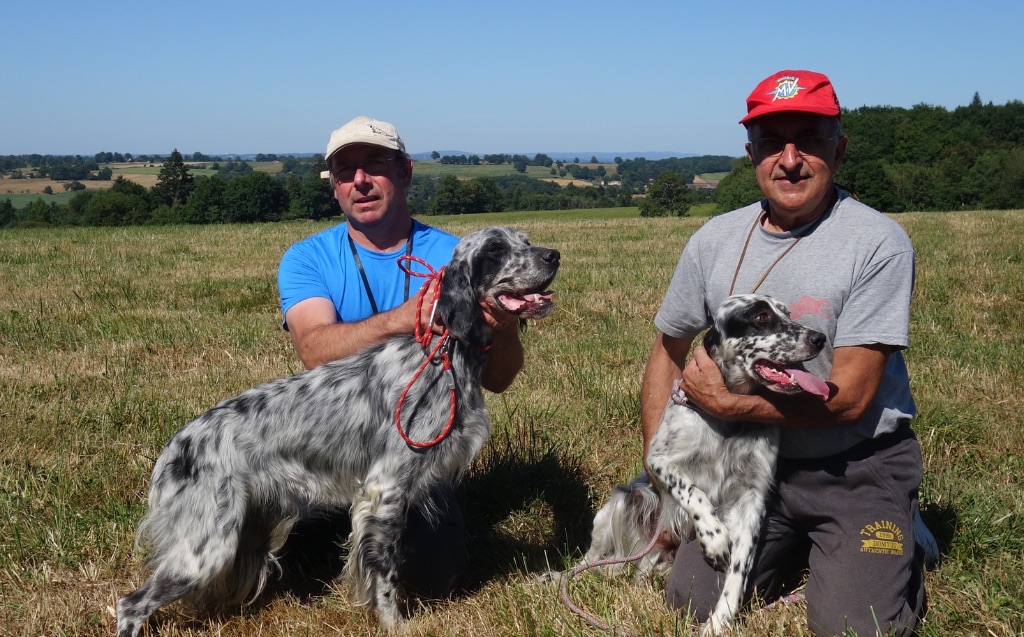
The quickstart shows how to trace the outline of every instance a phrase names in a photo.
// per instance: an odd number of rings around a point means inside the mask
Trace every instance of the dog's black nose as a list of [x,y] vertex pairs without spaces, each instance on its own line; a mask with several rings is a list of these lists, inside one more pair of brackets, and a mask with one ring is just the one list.
[[560,260],[560,254],[557,250],[553,249],[547,249],[542,252],[541,257],[544,262],[549,263],[558,263]]
[[810,337],[810,341],[816,348],[821,348],[825,345],[826,341],[826,336],[822,333],[816,331],[811,333]]

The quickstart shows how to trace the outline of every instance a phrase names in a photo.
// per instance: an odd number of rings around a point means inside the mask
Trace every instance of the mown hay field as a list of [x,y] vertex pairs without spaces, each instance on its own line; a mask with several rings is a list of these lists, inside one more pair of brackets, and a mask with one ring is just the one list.
[[[112,603],[142,581],[144,557],[133,551],[133,533],[142,514],[153,461],[173,431],[220,400],[262,382],[299,371],[300,365],[280,324],[275,277],[279,257],[290,244],[327,224],[297,222],[257,225],[0,230],[0,633],[15,635],[113,635]],[[463,592],[452,601],[417,606],[406,635],[597,635],[564,607],[555,590],[535,583],[535,574],[571,563],[586,549],[592,514],[614,484],[633,476],[640,466],[638,389],[654,330],[651,323],[684,242],[704,219],[640,219],[634,209],[561,213],[512,213],[428,219],[457,235],[498,223],[519,226],[536,242],[559,248],[564,265],[555,286],[558,311],[525,331],[527,365],[509,392],[487,396],[495,434],[459,488],[470,527],[473,565]],[[915,244],[918,266],[908,361],[920,414],[915,422],[927,469],[922,492],[925,519],[940,541],[943,559],[927,575],[930,608],[922,635],[1024,635],[1024,396],[1024,212],[897,214]],[[379,634],[373,613],[347,604],[342,585],[327,586],[292,576],[241,612],[208,618],[175,604],[159,612],[147,631],[151,636]],[[641,634],[687,635],[692,628],[664,609],[659,583],[607,582],[587,574],[573,588],[575,599],[606,620]],[[747,613],[739,634],[755,636],[808,634],[800,603]]]

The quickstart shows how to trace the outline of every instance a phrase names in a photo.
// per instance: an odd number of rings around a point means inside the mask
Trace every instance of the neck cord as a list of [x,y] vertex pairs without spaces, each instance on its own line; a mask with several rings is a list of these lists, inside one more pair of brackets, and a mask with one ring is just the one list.
[[[372,292],[371,288],[356,247],[350,233],[347,232],[348,243],[354,260],[358,269],[362,282],[374,315],[378,314],[379,310]],[[410,221],[410,228],[405,250],[405,257],[411,256],[413,247],[413,230],[414,222]],[[410,274],[407,269],[405,273],[404,292],[404,300],[409,300]]]
[[[731,284],[729,290],[729,296],[733,294],[737,278],[754,231],[756,227],[760,224],[767,214],[767,212],[763,211],[756,218],[748,233],[735,269]],[[794,241],[771,263],[752,288],[750,292],[752,294],[757,290],[772,270],[796,245],[803,238],[803,234]]]
[[[755,284],[749,293],[754,294],[775,266],[806,236],[811,233],[814,229],[827,215],[829,209],[835,206],[839,199],[838,191],[834,189],[831,206],[821,213],[815,220],[810,223],[800,236],[795,239],[768,267]],[[739,257],[729,290],[729,296],[733,294],[737,278],[745,257],[746,252],[755,229],[763,220],[767,218],[769,213],[768,209],[762,209],[762,211],[756,218],[748,233]]]

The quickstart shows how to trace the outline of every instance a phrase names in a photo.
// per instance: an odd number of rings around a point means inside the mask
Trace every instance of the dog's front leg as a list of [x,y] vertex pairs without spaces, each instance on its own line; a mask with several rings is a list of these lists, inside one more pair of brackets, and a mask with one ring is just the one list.
[[646,460],[653,479],[658,485],[662,493],[670,495],[686,512],[694,528],[705,559],[715,570],[724,571],[730,562],[730,535],[726,527],[715,514],[713,504],[705,493],[695,485],[693,481],[658,454],[651,452]]
[[398,577],[401,538],[406,525],[406,513],[409,505],[406,490],[395,483],[369,480],[364,486],[351,509],[352,532],[349,539],[350,551],[344,572],[353,602],[359,604],[371,604],[375,607],[381,624],[389,629],[397,627],[404,619],[400,609]]
[[709,620],[702,628],[701,635],[716,635],[729,634],[729,625],[742,605],[748,579],[754,563],[761,525],[765,510],[765,493],[757,489],[752,489],[743,493],[726,513],[725,522],[731,533],[732,541],[730,565],[723,583],[721,595]]

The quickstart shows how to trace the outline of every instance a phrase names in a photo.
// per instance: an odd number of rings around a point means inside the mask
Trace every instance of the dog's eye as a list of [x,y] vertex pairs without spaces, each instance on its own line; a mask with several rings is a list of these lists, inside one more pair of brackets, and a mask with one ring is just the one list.
[[766,311],[762,311],[754,317],[754,322],[760,324],[766,324],[771,322],[771,317],[770,313]]

